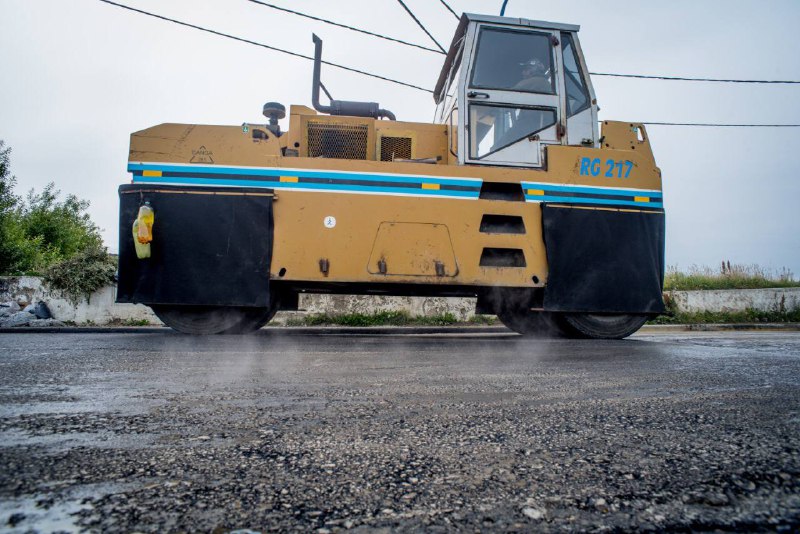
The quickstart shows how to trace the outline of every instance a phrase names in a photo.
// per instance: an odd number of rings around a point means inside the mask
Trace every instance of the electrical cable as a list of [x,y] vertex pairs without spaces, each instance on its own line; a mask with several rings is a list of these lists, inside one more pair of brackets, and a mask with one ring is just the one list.
[[641,124],[647,125],[664,126],[681,126],[704,127],[760,127],[781,128],[800,127],[800,124],[741,124],[719,123],[689,123],[667,122],[658,122],[636,121]]
[[[431,35],[401,0],[398,0],[417,23],[435,43],[439,46],[440,50],[435,49],[368,31],[277,6],[258,0],[247,0],[263,6],[290,13],[307,18],[397,43],[440,54],[446,53],[442,47]],[[595,76],[681,81],[736,83],[755,84],[800,84],[800,80],[761,80],[700,78],[668,76],[591,72],[589,74]],[[309,59],[308,57],[259,43],[257,43],[178,21],[119,4],[110,1],[100,0],[106,3],[180,24],[264,47]],[[380,78],[430,92],[429,90],[387,78]],[[446,4],[445,0],[440,0],[443,5],[458,18],[454,11]],[[331,64],[331,65],[347,69],[347,67]],[[359,72],[371,76],[369,73]]]
[[450,11],[456,19],[456,20],[460,20],[459,16],[456,13],[446,2],[445,0],[440,0],[440,1],[448,11]]
[[258,0],[247,0],[253,3],[266,7],[285,12],[310,19],[364,34],[394,42],[405,45],[440,54],[445,52],[438,50],[402,40],[375,33],[351,26],[321,18]]
[[[98,0],[101,2],[162,20],[209,33],[304,59],[313,61],[313,57],[309,56],[213,30],[203,27],[152,13],[108,0]],[[800,127],[800,124],[738,124],[702,123],[653,122],[638,121],[644,125],[665,126],[716,127],[773,127],[777,128]],[[593,75],[676,80],[689,81],[706,81],[740,83],[796,84],[800,82],[794,81],[734,80],[664,77],[658,76],[626,75],[603,73],[589,73]],[[359,74],[429,93],[433,93],[433,91],[416,85],[375,74],[343,65],[323,60],[322,63],[332,67]]]
[[600,76],[649,79],[661,80],[682,81],[716,82],[731,83],[762,84],[800,84],[800,81],[788,80],[758,80],[736,79],[695,78],[689,77],[664,76],[652,75],[624,74],[591,72],[589,74],[595,76]]
[[412,18],[417,24],[430,38],[439,48],[441,52],[446,54],[446,50],[442,46],[432,35],[425,27],[417,18],[413,13],[406,5],[403,0],[397,0],[400,4]]
[[[309,56],[261,43],[213,30],[207,28],[173,19],[135,8],[108,0],[98,0],[98,1],[124,9],[142,14],[180,25],[249,44],[301,58],[313,61],[313,57]],[[408,87],[429,93],[433,93],[433,91],[419,86],[371,73],[350,67],[328,61],[322,60],[321,63],[344,70],[356,73]]]

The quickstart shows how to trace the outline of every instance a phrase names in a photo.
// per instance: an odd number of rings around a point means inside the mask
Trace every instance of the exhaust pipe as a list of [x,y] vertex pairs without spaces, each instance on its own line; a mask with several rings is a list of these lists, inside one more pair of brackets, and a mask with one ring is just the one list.
[[[385,109],[381,109],[379,104],[374,102],[366,102],[335,100],[331,96],[324,88],[320,80],[322,45],[322,40],[314,34],[312,34],[312,39],[315,45],[315,49],[312,88],[312,104],[315,110],[332,115],[341,115],[361,117],[370,117],[375,119],[386,118],[390,120],[396,120],[395,115],[390,111]],[[321,86],[330,100],[330,105],[326,106],[320,104],[319,95]]]

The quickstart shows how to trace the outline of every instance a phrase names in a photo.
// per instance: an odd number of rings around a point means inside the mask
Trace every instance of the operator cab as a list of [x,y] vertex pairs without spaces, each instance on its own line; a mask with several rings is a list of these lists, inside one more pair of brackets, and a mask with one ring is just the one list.
[[478,164],[542,168],[545,164],[545,146],[555,144],[597,147],[599,139],[596,100],[577,35],[580,26],[514,18],[470,14],[464,13],[461,18],[434,91],[437,106],[435,122],[449,125],[450,151],[457,156],[459,164]]

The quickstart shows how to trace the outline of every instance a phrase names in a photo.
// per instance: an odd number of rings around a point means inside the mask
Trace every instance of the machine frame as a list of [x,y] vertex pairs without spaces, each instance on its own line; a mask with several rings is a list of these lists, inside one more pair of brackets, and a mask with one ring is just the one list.
[[[132,134],[129,161],[132,183],[120,187],[120,278],[117,301],[148,304],[170,326],[185,333],[243,333],[262,327],[278,309],[295,309],[299,292],[408,295],[475,296],[479,312],[496,313],[507,326],[521,333],[613,338],[629,336],[648,318],[663,312],[664,216],[660,171],[656,165],[645,128],[642,124],[606,121],[598,132],[597,103],[577,35],[578,26],[491,16],[463,14],[436,86],[437,124],[400,122],[378,104],[332,100],[328,107],[318,103],[321,44],[318,38],[313,103],[328,116],[304,106],[290,106],[288,132],[277,126],[283,107],[272,102],[264,106],[271,123],[230,126],[164,124]],[[499,60],[494,49],[506,43],[530,43],[553,54],[545,75],[553,91],[513,90],[511,69],[526,50],[515,49]],[[145,202],[155,213],[148,258],[141,258],[130,228]],[[476,70],[485,55],[493,61],[483,70],[501,81],[485,83]],[[481,141],[488,157],[470,155]],[[572,55],[569,65],[562,56],[566,47]],[[487,36],[483,53],[479,47],[482,34]]]

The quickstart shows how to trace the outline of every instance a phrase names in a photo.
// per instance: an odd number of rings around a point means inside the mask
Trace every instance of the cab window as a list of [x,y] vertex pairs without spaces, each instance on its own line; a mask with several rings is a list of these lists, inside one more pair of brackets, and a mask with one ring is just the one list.
[[469,107],[470,115],[469,119],[470,129],[470,158],[475,159],[481,159],[554,125],[556,121],[556,113],[554,109],[500,105],[480,105],[474,104]]
[[571,35],[567,33],[562,33],[562,43],[566,90],[567,116],[570,117],[586,109],[590,106],[590,101],[588,92],[584,81],[573,40]]
[[480,30],[474,67],[471,76],[470,87],[536,93],[555,94],[555,87],[552,45],[550,34],[528,31],[519,31],[485,27]]

